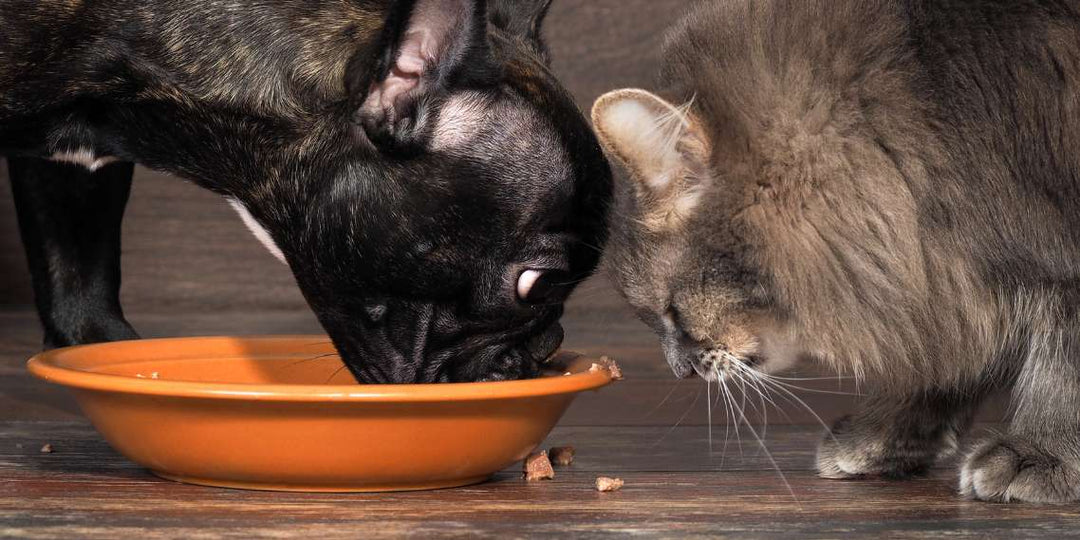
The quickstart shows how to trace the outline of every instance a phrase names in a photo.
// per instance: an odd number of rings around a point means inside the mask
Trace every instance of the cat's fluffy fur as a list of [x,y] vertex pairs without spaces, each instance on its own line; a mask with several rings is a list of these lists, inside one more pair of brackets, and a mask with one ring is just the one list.
[[659,95],[632,89],[603,95],[594,108],[594,122],[606,149],[624,165],[632,181],[621,186],[614,213],[609,262],[616,281],[631,304],[658,332],[676,373],[719,374],[728,360],[764,370],[777,369],[796,359],[815,358],[864,379],[871,390],[860,411],[838,422],[819,450],[818,466],[822,476],[843,478],[869,474],[903,476],[924,471],[938,455],[954,447],[983,395],[1011,384],[1014,414],[1008,432],[976,446],[962,462],[961,492],[987,500],[1063,501],[1080,499],[1080,3],[1071,1],[993,0],[727,0],[702,3],[672,30],[666,47]]

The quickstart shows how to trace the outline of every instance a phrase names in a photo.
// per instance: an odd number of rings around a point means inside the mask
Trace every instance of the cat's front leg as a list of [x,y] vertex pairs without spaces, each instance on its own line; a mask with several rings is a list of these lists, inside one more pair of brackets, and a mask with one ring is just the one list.
[[925,473],[938,459],[956,451],[960,437],[970,424],[977,402],[972,393],[920,390],[907,396],[889,396],[878,394],[863,401],[858,412],[840,419],[820,442],[817,455],[817,469],[820,476],[833,479],[845,479],[866,476],[883,476],[893,478],[903,478]]
[[1013,393],[1014,414],[1007,433],[990,438],[976,445],[967,455],[961,468],[960,490],[963,495],[982,500],[1007,502],[1014,501],[1050,503],[1080,500],[1080,364],[1080,323],[1035,334]]

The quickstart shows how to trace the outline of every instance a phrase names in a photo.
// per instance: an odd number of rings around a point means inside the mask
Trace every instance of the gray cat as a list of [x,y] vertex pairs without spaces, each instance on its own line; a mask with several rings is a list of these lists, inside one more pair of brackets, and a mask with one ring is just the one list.
[[960,492],[972,498],[997,501],[1063,502],[1080,499],[1080,1],[978,0],[724,0],[700,4],[670,32],[658,94],[632,89],[614,91],[597,100],[592,117],[605,149],[627,169],[631,180],[618,187],[608,258],[618,286],[643,320],[660,334],[667,360],[678,376],[696,373],[708,379],[775,371],[809,358],[862,379],[868,396],[857,413],[838,421],[819,447],[817,465],[822,477],[909,476],[926,471],[939,457],[955,450],[982,397],[999,388],[1012,387],[1012,416],[1008,431],[968,448],[960,470]]

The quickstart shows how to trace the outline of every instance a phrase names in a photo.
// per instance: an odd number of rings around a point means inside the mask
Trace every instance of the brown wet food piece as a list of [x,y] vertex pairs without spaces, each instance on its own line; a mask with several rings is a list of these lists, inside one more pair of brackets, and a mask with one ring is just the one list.
[[624,484],[623,479],[600,476],[596,480],[596,490],[600,492],[609,492],[616,491],[622,488]]
[[554,478],[555,474],[547,453],[546,451],[540,451],[529,455],[524,461],[523,466],[524,476],[526,481],[534,481],[550,479]]
[[622,380],[623,376],[621,369],[614,360],[607,356],[601,356],[599,363],[594,363],[590,366],[589,371],[594,372],[604,368],[610,373],[612,380]]
[[548,452],[551,464],[552,463],[559,466],[566,466],[572,464],[575,454],[575,449],[571,446],[562,446],[558,447],[552,447]]

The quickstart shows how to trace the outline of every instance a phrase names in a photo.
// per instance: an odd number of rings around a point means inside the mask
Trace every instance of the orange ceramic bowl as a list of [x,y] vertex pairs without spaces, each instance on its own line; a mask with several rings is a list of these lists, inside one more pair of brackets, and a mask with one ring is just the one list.
[[579,392],[596,389],[612,381],[608,370],[590,370],[593,360],[562,352],[556,362],[565,364],[570,375],[561,372],[532,380],[501,382],[399,385],[357,385],[324,335],[246,338],[230,337],[159,339],[77,346],[45,352],[29,360],[28,368],[36,376],[70,388],[87,416],[113,448],[162,477],[195,484],[252,489],[307,491],[381,491],[441,488],[477,483],[527,455],[540,444]]

